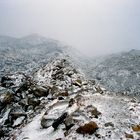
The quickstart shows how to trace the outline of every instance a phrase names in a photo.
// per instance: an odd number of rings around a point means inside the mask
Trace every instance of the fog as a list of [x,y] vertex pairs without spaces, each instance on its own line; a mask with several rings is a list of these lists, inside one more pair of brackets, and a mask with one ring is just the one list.
[[0,0],[0,35],[7,35],[17,37],[25,36],[33,33],[37,33],[43,36],[56,39],[74,47],[91,56],[117,52],[126,50],[131,49],[139,49],[140,41],[140,0]]

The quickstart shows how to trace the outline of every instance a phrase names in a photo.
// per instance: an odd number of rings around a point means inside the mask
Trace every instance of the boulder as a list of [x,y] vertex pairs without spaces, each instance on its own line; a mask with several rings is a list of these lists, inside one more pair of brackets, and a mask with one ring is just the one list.
[[138,125],[136,125],[132,126],[132,130],[136,132],[140,132],[140,124]]
[[28,105],[33,105],[31,106],[35,107],[40,105],[40,100],[39,100],[36,98],[28,98]]
[[62,138],[58,138],[55,140],[64,140]]
[[18,118],[14,121],[13,126],[14,127],[16,127],[22,124],[25,118],[25,116],[22,116]]
[[95,133],[95,136],[99,139],[103,138],[102,137],[101,134]]
[[58,92],[60,93],[54,95],[57,97],[61,97],[60,96],[64,97],[68,97],[69,95],[67,91],[61,91],[63,92]]
[[125,137],[128,139],[134,139],[134,136],[131,134],[125,133]]
[[91,105],[92,106],[87,106],[88,113],[89,111],[93,117],[94,116],[96,118],[98,118],[99,115],[101,115],[101,112],[98,111],[97,108]]
[[63,123],[66,118],[68,115],[67,113],[63,113],[62,115],[53,122],[52,127],[55,129],[57,129],[58,126]]
[[21,107],[25,110],[27,110],[28,106],[29,106],[28,103],[28,98],[24,99],[22,99],[17,103],[21,106],[23,106]]
[[35,96],[40,97],[44,96],[48,96],[49,92],[49,88],[44,87],[36,85],[35,86],[31,86],[29,92],[34,94]]
[[58,96],[58,100],[64,100],[65,98],[60,96],[59,98]]
[[51,94],[54,95],[60,92],[60,90],[57,86],[53,86],[51,89]]
[[110,127],[108,126],[114,127],[114,124],[111,122],[107,122],[106,124],[105,122],[105,127]]
[[6,90],[4,93],[0,94],[0,102],[5,105],[9,104],[14,100],[14,96],[12,91],[10,90]]
[[73,83],[73,85],[81,87],[82,83],[82,80],[78,79],[79,80],[75,80]]
[[23,110],[22,106],[21,106],[17,104],[15,105],[14,105],[10,113],[12,121],[11,119],[12,122],[13,120],[19,118],[17,117],[25,116],[26,118],[27,115],[25,111]]
[[96,92],[101,93],[99,94],[103,94],[103,92],[102,88],[98,85],[99,86],[95,86]]
[[73,116],[70,116],[66,118],[64,122],[65,126],[67,131],[75,125],[75,123],[72,117]]
[[51,126],[52,126],[52,125],[54,121],[54,119],[52,118],[46,118],[44,115],[41,120],[41,124],[42,128],[47,128]]
[[68,105],[68,101],[59,101],[56,99],[55,99],[52,104],[50,107],[49,105],[49,107],[42,117],[41,121],[41,125],[43,128],[47,128],[51,126],[55,128],[56,129],[59,125],[59,124],[63,123],[66,117],[67,117],[67,113],[63,113],[67,111],[66,108],[67,110]]
[[99,127],[98,126],[95,122],[92,121],[84,125],[79,127],[76,131],[77,133],[82,134],[90,134],[91,135],[96,132],[96,131]]
[[13,85],[14,85],[14,84],[11,78],[9,77],[11,76],[3,76],[1,79],[1,86],[4,87],[9,87]]
[[75,101],[72,97],[69,102],[69,107],[71,107],[75,102]]
[[2,127],[0,125],[0,138],[4,137],[4,131]]
[[30,88],[31,84],[30,81],[24,81],[18,88],[16,91],[16,93],[22,93],[22,91],[26,91]]
[[0,113],[1,111],[4,107],[4,106],[0,101]]
[[63,69],[61,69],[56,71],[52,74],[52,78],[55,80],[60,79],[58,80],[63,80],[64,76],[63,78],[64,74]]
[[0,120],[0,124],[3,125],[5,125],[8,121],[9,123],[9,118],[11,110],[10,106],[6,106],[1,112],[0,116],[1,116]]

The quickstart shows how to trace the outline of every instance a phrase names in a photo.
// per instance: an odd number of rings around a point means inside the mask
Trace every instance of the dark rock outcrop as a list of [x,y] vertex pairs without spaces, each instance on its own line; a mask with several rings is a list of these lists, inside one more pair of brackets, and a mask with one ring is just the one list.
[[68,115],[69,114],[65,113],[63,114],[57,119],[53,122],[52,127],[55,129],[57,129],[58,126],[63,123],[66,118]]

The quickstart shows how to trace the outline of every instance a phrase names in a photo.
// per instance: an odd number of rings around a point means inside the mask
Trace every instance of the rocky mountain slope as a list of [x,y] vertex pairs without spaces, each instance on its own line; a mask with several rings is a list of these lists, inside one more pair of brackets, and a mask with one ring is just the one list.
[[137,140],[140,139],[140,126],[139,122],[140,118],[140,103],[137,98],[133,98],[125,96],[118,96],[109,92],[100,86],[93,80],[87,80],[85,76],[79,69],[75,68],[73,64],[64,58],[59,58],[52,61],[29,76],[23,73],[17,73],[13,75],[9,75],[3,76],[1,80],[0,97],[1,116],[0,121],[1,126],[0,131],[1,140],[25,140],[23,139],[32,140],[38,140],[36,139],[45,140],[47,139],[52,140],[80,140],[89,139],[114,140],[123,139],[125,140],[129,138]]
[[83,55],[80,51],[59,42],[55,40],[46,38],[36,34],[33,34],[28,36],[20,38],[15,38],[4,36],[0,36],[0,78],[7,73],[22,72],[29,74],[32,72],[48,63],[49,61],[54,59],[59,56],[60,58],[65,56],[65,58],[69,60],[76,68],[81,68],[82,70],[89,79],[95,79],[103,86],[108,90],[116,92],[119,94],[124,94],[139,95],[140,83],[139,84],[140,78],[140,73],[139,69],[140,61],[140,50],[132,50],[128,52],[119,53],[93,59]]
[[23,71],[28,73],[32,71],[33,69],[41,66],[47,63],[48,61],[51,57],[55,57],[57,54],[62,53],[62,49],[60,43],[56,41],[51,39],[47,39],[38,35],[31,35],[26,37],[20,38],[15,38],[3,36],[0,37],[0,75],[4,75],[6,73],[14,72],[19,71]]
[[61,55],[66,57],[78,67],[80,67],[88,73],[88,68],[87,64],[90,60],[82,54],[77,50],[63,44],[58,41],[52,39],[46,38],[36,34],[33,34],[28,36],[20,38],[14,38],[6,36],[0,36],[0,77],[6,74],[7,73],[11,73],[19,71],[25,72],[29,74],[31,72],[35,69],[36,69],[46,64],[52,59],[59,56],[61,57]]
[[113,91],[120,93],[118,94],[123,93],[127,94],[138,95],[139,97],[140,87],[140,51],[138,50],[132,50],[128,52],[118,53],[120,54],[114,54],[103,58],[101,61],[97,62],[96,67],[95,65],[92,69],[92,77],[94,78],[107,89]]
[[[50,140],[82,140],[86,139],[116,140],[120,139],[121,140],[131,139],[140,140],[140,97],[134,95],[139,94],[139,77],[140,51],[136,50],[133,50],[129,52],[117,54],[96,59],[93,59],[86,57],[77,50],[69,46],[64,45],[55,40],[45,38],[35,34],[20,38],[15,38],[4,36],[0,36],[0,119],[0,140],[34,140],[38,139],[43,140],[49,139]],[[99,83],[104,86],[99,86]],[[127,96],[131,94],[134,96]]]

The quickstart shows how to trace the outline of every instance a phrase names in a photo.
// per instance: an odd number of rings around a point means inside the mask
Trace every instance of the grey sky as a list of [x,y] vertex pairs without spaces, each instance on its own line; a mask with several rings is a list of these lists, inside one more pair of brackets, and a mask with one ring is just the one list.
[[132,48],[139,49],[140,47],[140,0],[0,0],[0,34],[3,35],[17,36],[18,37],[23,36],[34,33],[37,33],[44,36],[53,38],[67,43],[68,44],[81,49],[84,53],[92,55],[106,53],[115,52]]

